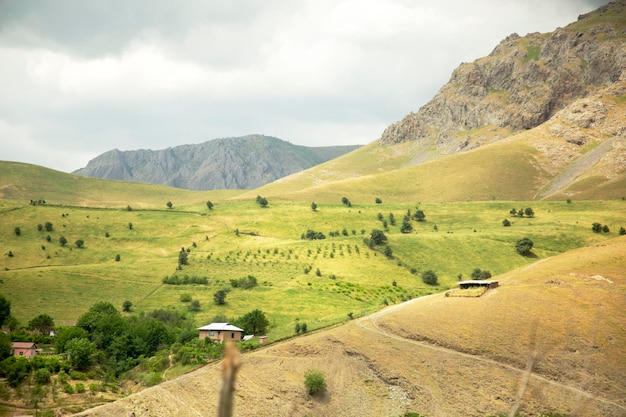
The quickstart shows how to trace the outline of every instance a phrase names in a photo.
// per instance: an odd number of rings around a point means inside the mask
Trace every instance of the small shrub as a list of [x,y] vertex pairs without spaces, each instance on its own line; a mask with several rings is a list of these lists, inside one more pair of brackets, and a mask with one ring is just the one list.
[[511,226],[511,222],[507,219],[504,219],[502,222],[502,223],[504,227],[508,227]]
[[181,302],[187,303],[192,301],[192,297],[191,294],[187,293],[183,293],[185,294],[181,294],[180,299]]
[[316,371],[310,370],[305,375],[305,379],[304,384],[307,391],[309,395],[314,395],[319,394],[325,392],[327,387],[324,374],[320,371]]
[[122,259],[121,258],[120,254],[117,254],[115,257],[115,261],[118,262]]
[[518,240],[516,244],[516,250],[519,254],[523,256],[527,256],[531,254],[531,250],[534,244],[532,240],[528,238],[524,238],[519,240]]
[[78,393],[84,393],[86,390],[84,384],[79,382],[80,383],[76,383],[75,387],[75,391]]

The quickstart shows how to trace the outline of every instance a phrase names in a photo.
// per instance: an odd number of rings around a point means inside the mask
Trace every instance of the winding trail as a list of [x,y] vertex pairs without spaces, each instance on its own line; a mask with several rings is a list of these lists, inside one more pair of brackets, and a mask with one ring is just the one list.
[[356,321],[356,325],[362,329],[404,343],[415,345],[450,355],[454,355],[502,368],[519,373],[523,381],[523,385],[516,397],[520,397],[525,389],[528,381],[531,378],[546,384],[567,390],[581,397],[606,404],[620,409],[626,413],[626,406],[620,404],[604,398],[596,396],[590,393],[572,386],[548,379],[532,371],[532,366],[527,366],[525,370],[508,364],[484,357],[463,352],[437,345],[403,337],[379,327],[378,321],[393,311],[404,308],[409,305],[423,302],[432,298],[444,296],[438,293],[413,299],[384,309],[366,316],[360,318]]

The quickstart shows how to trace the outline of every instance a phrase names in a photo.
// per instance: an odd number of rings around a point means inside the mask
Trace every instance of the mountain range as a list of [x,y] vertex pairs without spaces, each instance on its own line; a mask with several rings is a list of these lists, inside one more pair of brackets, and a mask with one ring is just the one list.
[[254,189],[288,175],[314,166],[359,148],[359,146],[308,147],[295,145],[274,137],[259,135],[249,135],[242,137],[237,137],[211,140],[200,144],[183,145],[161,150],[143,150],[122,151],[115,149],[98,156],[89,162],[86,167],[76,170],[74,174],[99,178],[158,184],[193,190],[242,189]]

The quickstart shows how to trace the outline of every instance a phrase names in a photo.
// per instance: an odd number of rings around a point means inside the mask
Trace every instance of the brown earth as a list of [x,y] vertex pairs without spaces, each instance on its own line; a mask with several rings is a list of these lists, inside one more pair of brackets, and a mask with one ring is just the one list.
[[[626,296],[626,236],[596,246],[572,251],[499,277],[501,286],[479,298],[455,298],[440,294],[414,299],[340,326],[271,345],[243,356],[235,393],[235,416],[398,416],[411,411],[427,416],[481,416],[519,412],[533,416],[540,412],[556,412],[579,416],[626,416]],[[222,364],[216,363],[113,403],[85,411],[77,416],[190,416],[216,416]],[[304,389],[304,374],[313,368],[326,374],[327,390],[323,396],[309,396]]]

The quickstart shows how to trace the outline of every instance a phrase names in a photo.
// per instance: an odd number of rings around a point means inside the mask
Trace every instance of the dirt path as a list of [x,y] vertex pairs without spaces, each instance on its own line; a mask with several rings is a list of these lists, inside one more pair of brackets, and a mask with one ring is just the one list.
[[531,378],[546,384],[568,390],[581,397],[616,407],[626,412],[626,406],[611,401],[604,398],[598,397],[580,389],[548,379],[532,371],[532,366],[521,369],[511,365],[491,359],[424,342],[406,338],[390,332],[380,327],[378,321],[392,312],[406,307],[409,305],[425,302],[436,297],[443,297],[443,294],[434,294],[417,298],[387,308],[367,316],[360,318],[356,321],[356,325],[362,329],[405,343],[415,345],[446,354],[460,356],[472,360],[507,369],[521,374],[522,379],[527,382]]

